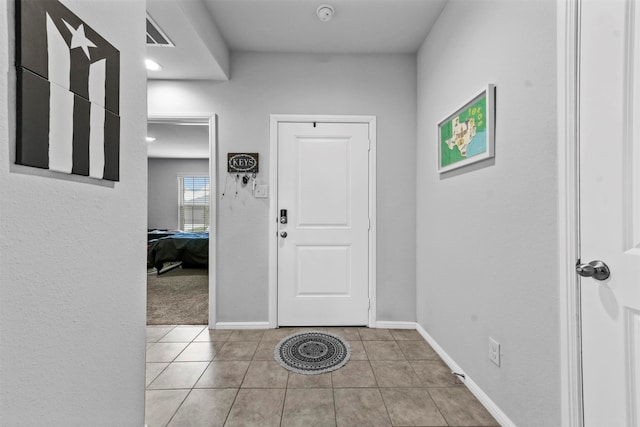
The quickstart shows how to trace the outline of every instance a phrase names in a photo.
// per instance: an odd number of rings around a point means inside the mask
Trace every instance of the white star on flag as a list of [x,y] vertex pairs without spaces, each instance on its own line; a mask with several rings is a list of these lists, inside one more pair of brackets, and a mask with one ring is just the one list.
[[82,25],[81,23],[77,29],[75,29],[68,23],[63,19],[64,24],[65,24],[72,34],[71,46],[70,48],[72,49],[80,47],[90,61],[90,56],[88,48],[91,47],[95,48],[97,46],[87,38],[85,32],[83,23]]

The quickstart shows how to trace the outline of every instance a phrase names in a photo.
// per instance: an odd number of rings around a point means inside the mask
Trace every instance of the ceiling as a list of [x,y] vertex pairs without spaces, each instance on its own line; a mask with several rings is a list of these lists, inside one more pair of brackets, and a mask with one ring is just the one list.
[[228,80],[227,74],[220,69],[218,60],[212,52],[211,41],[217,34],[211,34],[211,30],[216,28],[209,12],[201,0],[147,0],[147,16],[155,24],[173,45],[168,47],[147,45],[147,57],[162,65],[162,71],[148,71],[148,79],[197,80]]
[[[216,50],[214,38],[218,37],[226,52],[243,51],[285,53],[415,53],[418,49],[444,7],[446,0],[147,0],[147,12],[176,47],[147,46],[147,55],[162,65],[163,70],[148,73],[149,79],[212,80],[225,80],[229,78],[220,65],[226,59],[217,57],[225,54]],[[327,2],[335,8],[334,18],[327,22],[321,22],[316,15],[317,6]]]
[[[204,0],[218,28],[232,51],[284,52],[299,53],[415,53],[418,49],[444,6],[445,0],[232,0]],[[321,22],[316,15],[317,6],[329,2],[335,9],[335,14],[329,22]]]
[[[448,0],[147,0],[148,16],[174,45],[173,47],[147,46],[147,56],[160,64],[163,70],[148,72],[148,79],[191,80],[227,80],[232,77],[229,70],[229,52],[240,51],[284,53],[321,53],[366,54],[413,53],[417,51]],[[173,126],[155,123],[149,125],[149,135],[155,134],[157,140],[149,145],[149,157],[208,157],[208,149],[204,150],[201,142],[191,142],[190,138],[202,138],[202,126]],[[327,22],[321,22],[316,15],[316,9],[325,2],[336,8],[333,18]]]
[[155,141],[148,142],[148,157],[153,158],[209,158],[209,134],[208,123],[198,123],[175,119],[159,121],[149,120],[147,128],[147,136],[155,138]]

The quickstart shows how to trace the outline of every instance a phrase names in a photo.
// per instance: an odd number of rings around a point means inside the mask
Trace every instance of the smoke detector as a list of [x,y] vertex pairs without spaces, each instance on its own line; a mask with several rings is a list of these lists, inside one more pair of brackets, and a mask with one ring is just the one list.
[[323,4],[319,6],[318,7],[316,11],[317,15],[321,22],[326,22],[330,20],[331,20],[335,12],[334,7],[328,4]]

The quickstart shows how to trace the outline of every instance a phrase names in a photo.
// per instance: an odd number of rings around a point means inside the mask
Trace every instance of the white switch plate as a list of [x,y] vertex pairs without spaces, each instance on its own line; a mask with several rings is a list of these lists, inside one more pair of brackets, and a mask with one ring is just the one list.
[[254,197],[257,198],[268,198],[268,185],[256,185],[254,193]]
[[498,366],[500,366],[500,345],[497,341],[490,337],[489,338],[489,360]]

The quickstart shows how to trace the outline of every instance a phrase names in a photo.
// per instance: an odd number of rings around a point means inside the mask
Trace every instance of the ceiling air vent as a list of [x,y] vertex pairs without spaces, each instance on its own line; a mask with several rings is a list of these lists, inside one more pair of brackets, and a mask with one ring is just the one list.
[[147,45],[169,47],[173,47],[174,45],[166,35],[160,28],[153,20],[149,15],[147,15],[146,22],[146,35]]

